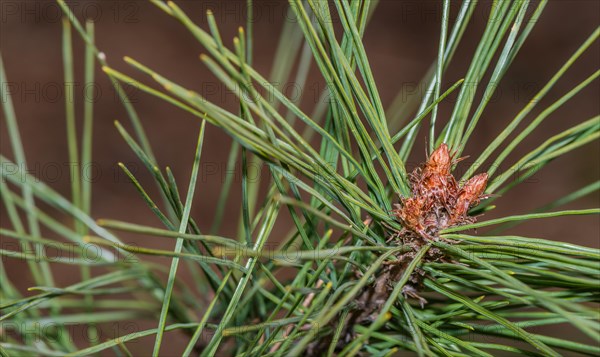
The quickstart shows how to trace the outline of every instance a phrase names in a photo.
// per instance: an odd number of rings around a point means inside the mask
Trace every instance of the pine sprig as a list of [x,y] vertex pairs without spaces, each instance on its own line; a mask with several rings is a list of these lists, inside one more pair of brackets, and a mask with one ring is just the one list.
[[[478,5],[464,0],[454,21],[450,18],[450,2],[444,1],[437,55],[422,83],[429,90],[407,103],[394,102],[385,110],[362,37],[377,4],[369,1],[291,1],[288,11],[297,21],[284,24],[270,76],[266,77],[253,67],[252,1],[247,2],[248,20],[231,42],[223,38],[213,12],[207,11],[208,31],[202,28],[174,2],[151,1],[157,8],[182,25],[204,49],[199,61],[238,96],[238,111],[228,111],[139,61],[125,57],[132,71],[146,75],[142,81],[109,65],[95,43],[93,24],[82,25],[64,1],[57,0],[67,19],[63,23],[63,54],[66,83],[74,78],[71,31],[75,30],[85,44],[85,83],[93,83],[96,60],[120,95],[134,129],[133,136],[117,121],[116,129],[149,173],[159,192],[154,196],[123,163],[119,165],[161,227],[129,223],[127,218],[97,220],[91,216],[92,186],[75,170],[68,199],[28,174],[17,118],[5,85],[0,87],[14,161],[0,154],[1,197],[7,216],[0,231],[4,239],[17,242],[21,250],[1,249],[1,257],[24,260],[36,285],[21,293],[0,262],[2,330],[0,353],[53,356],[83,356],[111,351],[118,355],[131,355],[129,343],[145,336],[154,340],[153,356],[166,351],[166,334],[181,333],[188,339],[182,355],[282,356],[287,355],[388,355],[409,350],[420,356],[498,355],[508,353],[522,355],[600,355],[600,320],[599,309],[600,250],[571,243],[500,233],[520,223],[562,217],[575,222],[583,215],[599,215],[599,208],[560,210],[561,206],[599,190],[598,180],[531,212],[515,211],[501,218],[476,220],[475,215],[509,203],[501,196],[557,158],[599,139],[600,117],[584,118],[570,117],[568,130],[550,135],[503,172],[499,168],[542,122],[598,79],[599,69],[543,109],[541,102],[585,52],[597,44],[600,28],[590,35],[514,118],[495,118],[506,125],[476,158],[456,183],[450,172],[438,175],[436,184],[423,168],[408,174],[405,163],[424,125],[427,129],[430,152],[447,143],[453,160],[446,166],[453,169],[482,121],[489,120],[488,105],[493,94],[548,5],[546,0],[533,7],[529,1],[498,1],[488,10],[488,20],[463,78],[446,88],[442,81]],[[186,197],[169,167],[157,162],[142,123],[123,88],[131,85],[202,122]],[[230,196],[233,180],[224,182],[210,231],[202,232],[191,214],[206,122],[228,134],[233,140],[228,157],[228,169],[242,159],[242,198]],[[75,112],[74,98],[66,98],[66,122],[70,160],[83,167],[92,160],[93,104],[86,100],[82,117]],[[93,329],[105,322],[149,320],[155,327],[76,347],[66,326],[79,324]],[[305,82],[313,64],[327,83],[327,91],[309,115],[299,106],[300,98],[287,98],[280,87],[269,83]],[[78,265],[81,280],[67,286],[55,286],[52,264]],[[120,238],[122,232],[175,243],[172,250],[128,245]],[[271,176],[265,195],[247,175],[253,163],[266,163]],[[49,259],[44,251],[61,248],[61,242],[42,235],[46,230],[75,245],[70,259]],[[486,172],[486,192],[479,192],[463,207],[459,203],[476,173]],[[565,324],[581,335],[576,338],[534,332],[538,328]],[[286,236],[274,236],[273,230],[284,210],[293,219]],[[455,90],[458,96],[447,122],[440,115],[439,107]],[[238,224],[238,234],[232,238],[219,235],[224,219]],[[228,199],[242,206],[240,217],[223,217]],[[178,279],[180,258],[191,273],[194,286]],[[452,225],[442,219],[455,210],[462,214]],[[407,208],[412,201],[420,201],[420,215]],[[77,118],[83,118],[83,136],[77,137]],[[93,259],[85,255],[90,245],[99,252]],[[166,264],[150,263],[147,254],[162,259]],[[1,82],[7,81],[4,64],[0,59]],[[421,232],[411,217],[427,223]],[[58,329],[31,328],[51,323]]]

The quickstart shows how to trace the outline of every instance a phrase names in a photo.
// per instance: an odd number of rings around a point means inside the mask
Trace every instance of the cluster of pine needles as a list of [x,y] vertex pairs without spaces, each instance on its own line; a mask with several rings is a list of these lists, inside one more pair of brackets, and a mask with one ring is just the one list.
[[[0,355],[28,356],[137,355],[141,340],[153,343],[153,355],[319,356],[390,355],[408,350],[420,356],[565,355],[600,355],[600,250],[570,243],[501,233],[519,223],[567,216],[574,222],[582,215],[599,214],[599,209],[559,210],[561,206],[598,192],[600,181],[590,183],[533,211],[489,219],[481,214],[510,203],[506,194],[557,158],[599,139],[600,118],[554,118],[574,125],[540,143],[530,143],[530,134],[566,103],[597,80],[599,69],[547,106],[543,100],[585,52],[598,44],[599,28],[590,35],[513,118],[498,118],[487,110],[493,94],[539,20],[548,1],[496,1],[485,9],[488,18],[463,79],[444,89],[442,80],[480,3],[463,0],[451,17],[450,0],[442,0],[438,55],[422,82],[427,90],[406,101],[402,91],[387,109],[382,104],[363,42],[363,34],[376,8],[376,0],[289,1],[288,20],[283,26],[271,74],[263,75],[253,68],[252,0],[247,1],[248,22],[229,45],[223,40],[213,13],[206,12],[208,29],[202,28],[174,2],[149,1],[166,15],[181,24],[203,49],[199,59],[239,99],[239,111],[229,111],[130,57],[123,59],[135,71],[147,76],[143,82],[113,68],[95,42],[93,22],[82,23],[63,0],[57,0],[65,16],[62,39],[65,83],[74,82],[72,41],[84,42],[84,82],[92,85],[98,67],[108,77],[126,108],[128,125],[115,122],[116,129],[157,184],[146,188],[125,164],[118,164],[157,220],[153,226],[91,216],[92,187],[79,170],[92,162],[94,102],[85,100],[82,116],[75,112],[75,94],[66,90],[66,121],[69,161],[80,169],[71,170],[72,192],[63,195],[29,174],[17,118],[6,86],[0,86],[12,155],[0,155],[3,242],[16,242],[20,249],[0,249]],[[190,179],[187,189],[179,185],[166,163],[158,163],[143,124],[125,88],[133,85],[152,98],[170,103],[178,114],[198,119],[197,149],[190,157]],[[190,215],[201,166],[206,126],[219,128],[232,137],[227,168],[242,162],[241,198],[229,193],[234,183],[229,177],[223,184],[212,223],[198,222]],[[275,83],[305,83],[311,66],[317,67],[328,89],[308,114],[300,108],[301,97],[289,99]],[[457,163],[481,120],[501,121],[503,128],[481,152],[470,152],[473,164]],[[416,140],[427,135],[429,157],[422,157],[423,166],[410,174],[405,166]],[[149,239],[173,241],[172,251],[127,244],[120,234],[140,234]],[[225,217],[239,225],[236,237],[220,236],[227,201],[241,205],[240,217]],[[81,280],[68,286],[57,285],[53,269],[60,264],[75,266]],[[36,283],[24,292],[14,286],[24,278],[6,274],[5,266],[16,259],[24,261],[24,274]],[[269,186],[264,196],[247,170],[259,162],[269,167]],[[125,330],[107,339],[105,332],[111,325],[151,321],[152,329]],[[294,222],[285,236],[276,235],[273,228],[284,211]],[[45,253],[62,245],[76,247],[74,256],[50,259]],[[447,119],[437,121],[439,107],[450,94],[457,95]],[[170,335],[183,336],[187,342],[179,347],[165,342]],[[509,163],[523,142],[535,148]],[[168,266],[148,262],[147,255],[163,257]],[[77,328],[86,330],[86,345],[75,337]],[[192,274],[192,283],[178,279],[185,268]],[[91,245],[99,252],[93,259],[85,255]],[[5,64],[0,60],[1,80],[7,82]],[[466,165],[462,177],[453,171],[456,165]]]

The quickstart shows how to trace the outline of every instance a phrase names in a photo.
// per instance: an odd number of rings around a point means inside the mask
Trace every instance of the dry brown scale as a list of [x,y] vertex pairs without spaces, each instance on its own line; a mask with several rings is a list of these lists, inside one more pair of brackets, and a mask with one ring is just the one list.
[[[412,172],[410,178],[412,197],[402,198],[392,212],[403,227],[401,231],[391,230],[388,243],[395,245],[403,245],[412,248],[407,252],[399,254],[394,261],[384,265],[373,283],[364,288],[355,301],[355,306],[348,316],[345,327],[338,346],[342,347],[353,338],[352,329],[353,325],[373,322],[405,270],[419,250],[431,240],[440,240],[439,232],[447,228],[475,222],[476,218],[468,215],[469,209],[477,205],[481,199],[487,198],[483,195],[488,179],[487,173],[478,174],[461,185],[456,180],[451,172],[451,168],[464,158],[454,159],[446,144],[441,144],[430,156],[426,163]],[[422,269],[416,268],[403,288],[403,295],[417,299],[422,306],[427,302],[419,294],[425,274]],[[437,248],[431,247],[423,258],[423,262],[445,261],[443,252]],[[329,342],[320,340],[310,346],[307,355],[319,355],[323,348],[328,348]]]
[[[488,179],[487,173],[478,174],[465,182],[462,186],[458,184],[451,172],[451,167],[464,158],[453,159],[446,144],[441,144],[438,149],[434,151],[424,165],[414,170],[410,177],[412,196],[408,198],[402,198],[400,204],[396,205],[393,213],[404,227],[401,231],[392,232],[388,241],[409,246],[412,250],[399,256],[400,264],[407,265],[422,246],[433,240],[439,239],[439,232],[447,228],[475,222],[476,218],[468,215],[469,209],[478,204],[480,200],[484,198],[483,193],[486,187]],[[418,299],[423,306],[426,301],[417,294],[420,289],[424,273],[421,269],[417,268],[403,289],[403,294]],[[423,262],[439,261],[444,259],[443,253],[438,249],[434,247],[429,249]]]

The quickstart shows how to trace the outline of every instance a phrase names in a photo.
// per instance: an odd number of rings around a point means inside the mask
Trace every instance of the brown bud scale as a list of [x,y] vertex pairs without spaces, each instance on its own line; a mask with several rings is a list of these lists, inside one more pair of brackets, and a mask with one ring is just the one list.
[[[439,239],[439,232],[447,228],[475,222],[476,218],[468,215],[468,211],[486,197],[483,193],[487,185],[488,177],[487,173],[478,174],[462,184],[457,181],[451,172],[452,166],[464,158],[454,159],[449,150],[447,145],[443,143],[433,152],[425,163],[413,171],[410,176],[411,191],[412,196],[401,198],[392,213],[403,227],[400,231],[392,231],[388,241],[407,246],[413,249],[398,257],[396,265],[401,265],[396,270],[401,272],[412,260],[421,247],[430,241]],[[416,268],[409,278],[409,282],[402,288],[405,296],[415,298],[423,305],[426,301],[419,294],[425,273],[422,269]],[[423,262],[448,261],[440,249],[431,247],[423,259]],[[392,289],[396,281],[392,278],[387,280],[388,288]],[[391,272],[395,270],[390,267],[386,270]]]
[[405,229],[392,237],[396,238],[412,240],[420,238],[427,240],[436,239],[440,231],[446,228],[474,222],[474,218],[468,216],[468,210],[478,204],[480,200],[484,198],[483,193],[487,185],[488,175],[484,173],[475,176],[460,186],[451,172],[452,164],[461,160],[453,160],[446,144],[442,144],[430,156],[426,163],[412,172],[411,177],[411,185],[412,197],[402,198],[393,213]]

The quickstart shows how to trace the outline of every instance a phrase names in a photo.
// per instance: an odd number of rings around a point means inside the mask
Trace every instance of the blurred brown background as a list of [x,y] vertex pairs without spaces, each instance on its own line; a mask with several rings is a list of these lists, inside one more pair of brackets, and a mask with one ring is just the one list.
[[[3,1],[1,9],[1,50],[31,172],[66,196],[70,195],[64,111],[60,8],[52,1]],[[146,1],[67,1],[80,20],[87,16],[96,22],[96,42],[111,66],[147,83],[152,79],[140,75],[122,61],[124,55],[130,56],[171,79],[204,95],[215,103],[235,112],[237,108],[235,95],[221,86],[197,58],[203,49],[181,24]],[[521,109],[600,23],[600,2],[592,0],[577,1],[550,1],[542,17],[506,75],[464,153],[475,157]],[[403,87],[408,97],[421,89],[416,86],[438,54],[441,1],[381,1],[365,33],[364,42],[384,106],[388,106]],[[114,128],[113,121],[118,119],[132,132],[132,128],[105,75],[97,68],[94,138],[93,216],[119,219],[144,224],[161,225],[115,165],[120,161],[126,163],[155,197],[157,192],[149,176]],[[489,218],[507,214],[519,214],[554,200],[598,179],[600,146],[597,141],[554,161],[531,179],[497,201],[497,209],[487,214]],[[186,188],[192,161],[199,119],[132,88],[130,94],[161,166],[171,166],[181,188]],[[227,174],[225,167],[231,141],[219,128],[208,126],[204,144],[202,172],[191,214],[204,230],[210,227],[221,185]],[[505,168],[549,137],[600,112],[600,86],[597,80],[544,122],[505,164]],[[515,233],[600,247],[600,221],[597,215],[536,221],[513,228]],[[255,5],[255,38],[254,67],[264,75],[268,76],[288,4],[283,1],[258,1]],[[245,1],[187,1],[177,1],[192,19],[206,28],[205,11],[212,8],[225,43],[229,46],[239,27],[245,23]],[[442,91],[464,75],[483,29],[490,3],[483,2],[475,12],[474,18],[444,80]],[[600,50],[596,42],[567,73],[529,116],[529,120],[596,70],[600,63]],[[235,236],[239,211],[240,179],[239,164],[221,235]],[[83,43],[74,32],[76,72],[77,119],[81,130],[83,87]],[[303,110],[310,113],[324,85],[314,65],[304,92]],[[1,153],[12,158],[5,120],[4,116],[0,123]],[[411,159],[413,166],[423,160],[426,134],[421,132]],[[600,199],[596,193],[564,208],[597,208]],[[135,238],[146,246],[172,249],[172,240]],[[22,273],[23,262],[7,259],[8,274],[15,277]],[[78,275],[57,274],[57,283],[63,286],[77,281]],[[291,222],[284,212],[278,226],[282,235]],[[450,114],[450,105],[443,105],[438,117],[443,123]],[[28,275],[18,279],[23,288],[33,284]],[[151,347],[138,343],[133,349],[142,354]],[[11,225],[2,210],[2,228]],[[452,21],[460,4],[452,3]],[[259,179],[265,179],[269,176],[264,171]]]

